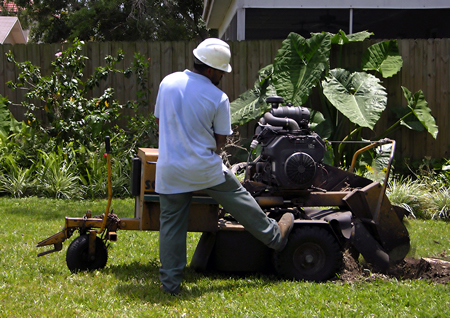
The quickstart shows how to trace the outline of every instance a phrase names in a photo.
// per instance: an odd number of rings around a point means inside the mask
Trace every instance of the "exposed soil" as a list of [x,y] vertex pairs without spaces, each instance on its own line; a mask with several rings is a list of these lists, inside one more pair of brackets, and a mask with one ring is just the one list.
[[450,262],[444,260],[433,258],[422,258],[418,259],[412,258],[405,258],[400,264],[393,266],[385,273],[378,272],[369,265],[357,262],[347,251],[344,255],[344,268],[339,276],[339,280],[346,282],[365,281],[380,279],[386,279],[395,278],[400,280],[411,279],[415,280],[420,279],[427,280],[435,283],[446,284],[450,282]]

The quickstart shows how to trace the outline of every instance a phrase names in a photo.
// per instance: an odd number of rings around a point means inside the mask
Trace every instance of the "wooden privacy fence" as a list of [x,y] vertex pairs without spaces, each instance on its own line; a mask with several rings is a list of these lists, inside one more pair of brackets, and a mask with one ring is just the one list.
[[[439,127],[439,134],[436,140],[424,132],[413,132],[403,127],[389,137],[397,140],[397,158],[406,157],[421,159],[427,156],[434,158],[450,158],[450,128],[448,124],[450,109],[449,101],[450,79],[449,69],[450,39],[411,40],[398,40],[400,53],[403,58],[403,66],[400,73],[391,78],[382,79],[388,93],[388,108],[377,125],[374,133],[366,132],[369,137],[374,136],[390,127],[396,120],[389,108],[407,105],[400,86],[405,86],[413,93],[419,90],[423,91]],[[148,112],[152,112],[156,98],[158,86],[162,78],[171,72],[183,70],[192,66],[192,51],[198,44],[193,42],[89,42],[83,47],[83,52],[88,58],[85,77],[91,74],[96,67],[105,65],[104,57],[109,54],[114,55],[120,48],[125,54],[125,59],[115,67],[122,69],[131,66],[134,54],[139,53],[149,60],[149,87],[151,92]],[[228,95],[231,101],[253,86],[259,69],[271,63],[281,45],[282,40],[268,40],[264,41],[252,41],[230,42],[232,53],[232,73],[226,74],[220,86]],[[14,65],[6,61],[5,53],[12,51],[19,62],[28,61],[41,67],[42,74],[48,75],[56,53],[66,48],[67,44],[19,44],[17,45],[0,45],[0,94],[6,97],[15,104],[20,104],[24,97],[24,90],[12,91],[5,86],[6,81],[17,79],[18,71]],[[367,41],[360,43],[355,43],[344,45],[340,62],[338,57],[339,47],[332,47],[331,69],[340,65],[359,68],[363,51],[370,45],[379,41]],[[98,97],[106,87],[114,87],[116,97],[121,103],[136,99],[137,82],[135,78],[126,79],[122,76],[112,76],[107,82],[103,83],[92,93]],[[248,125],[240,128],[241,137],[251,137],[254,125]],[[19,106],[15,106],[10,109],[18,120],[22,120],[24,110]]]

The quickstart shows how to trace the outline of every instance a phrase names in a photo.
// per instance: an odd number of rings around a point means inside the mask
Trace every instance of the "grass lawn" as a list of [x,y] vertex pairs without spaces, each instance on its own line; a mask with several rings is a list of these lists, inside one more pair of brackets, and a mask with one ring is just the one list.
[[[81,216],[90,208],[95,216],[104,212],[107,200],[93,201],[69,201],[33,198],[15,199],[0,197],[0,317],[450,317],[450,286],[419,280],[380,279],[345,283],[339,280],[322,283],[283,281],[273,276],[252,275],[243,277],[224,274],[203,275],[186,268],[182,294],[177,297],[168,296],[159,291],[158,271],[159,264],[158,249],[158,232],[130,231],[118,231],[118,241],[111,243],[107,267],[103,270],[86,273],[70,274],[65,262],[66,249],[77,234],[65,243],[62,251],[38,258],[36,254],[45,250],[34,247],[37,242],[61,230],[64,224],[64,216]],[[409,220],[409,229],[413,247],[411,256],[418,258],[450,255],[450,228],[448,223],[436,221]],[[133,217],[134,200],[113,200],[112,208],[119,217]],[[188,258],[192,257],[200,233],[188,233]]]

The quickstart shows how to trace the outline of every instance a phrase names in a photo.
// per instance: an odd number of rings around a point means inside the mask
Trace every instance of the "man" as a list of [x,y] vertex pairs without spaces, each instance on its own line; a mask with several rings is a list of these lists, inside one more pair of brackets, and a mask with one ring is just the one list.
[[156,167],[156,190],[160,195],[160,255],[161,265],[160,272],[161,290],[171,294],[179,293],[183,270],[186,265],[186,240],[189,211],[193,191],[202,190],[213,198],[255,237],[271,248],[282,251],[287,242],[287,238],[293,226],[294,218],[291,213],[285,214],[279,222],[268,218],[253,198],[241,185],[234,175],[223,165],[221,158],[217,153],[225,144],[227,135],[232,133],[230,119],[230,106],[228,98],[217,86],[225,72],[231,72],[230,60],[231,56],[229,45],[220,39],[210,38],[200,43],[194,51],[194,70],[173,73],[164,78],[160,85],[155,108],[155,114],[159,128],[159,156]]

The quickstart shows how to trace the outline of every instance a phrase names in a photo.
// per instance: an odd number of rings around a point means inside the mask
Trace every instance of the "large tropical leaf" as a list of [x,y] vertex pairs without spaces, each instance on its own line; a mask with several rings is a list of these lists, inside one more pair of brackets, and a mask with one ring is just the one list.
[[425,129],[436,139],[438,134],[438,127],[436,124],[435,119],[431,114],[431,110],[428,106],[428,104],[424,97],[424,93],[420,90],[413,95],[408,89],[402,86],[403,91],[408,104],[408,108],[403,110],[400,114],[397,110],[397,114],[402,115],[401,124],[409,128],[414,130],[421,131]]
[[298,34],[294,33],[290,33],[285,41],[283,41],[281,47],[278,51],[274,61],[274,68],[273,81],[278,95],[283,97],[287,102],[291,102],[295,105],[303,105],[307,100],[312,89],[321,78],[324,71],[328,66],[329,57],[331,46],[331,37],[330,33],[326,33],[312,34],[311,38],[307,40]]
[[322,113],[316,110],[310,109],[311,118],[310,119],[310,128],[315,132],[325,139],[330,137],[332,132],[332,127],[330,124],[329,120],[326,119]]
[[331,41],[332,44],[336,44],[343,45],[347,43],[354,42],[361,42],[370,37],[373,33],[366,31],[364,31],[347,35],[344,31],[340,30],[337,34],[332,34]]
[[385,78],[390,77],[396,74],[400,71],[403,62],[401,57],[399,53],[398,45],[396,40],[390,40],[377,43],[369,47],[363,55],[362,60],[362,70],[373,70],[379,72]]
[[230,104],[231,120],[232,125],[242,125],[261,116],[272,107],[265,102],[266,97],[271,96],[275,96],[276,92],[271,80],[273,69],[273,65],[268,65],[259,71],[259,76],[255,83],[253,88],[243,93],[235,100]]
[[364,72],[356,72],[352,73],[343,69],[333,69],[323,82],[323,93],[332,105],[336,108],[352,122],[362,127],[367,127],[372,129],[380,117],[382,112],[385,108],[387,103],[387,95],[383,86],[379,84],[379,79],[372,75]]

